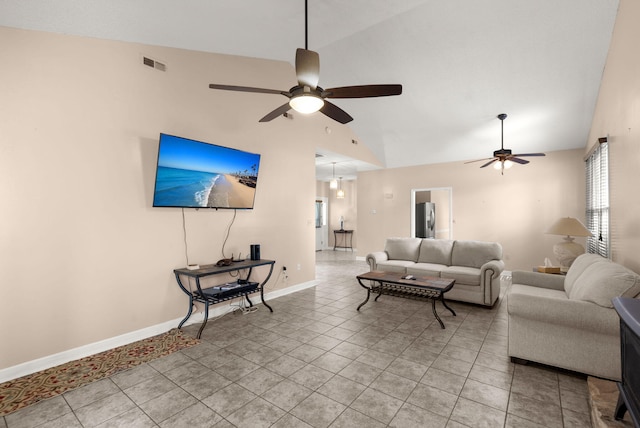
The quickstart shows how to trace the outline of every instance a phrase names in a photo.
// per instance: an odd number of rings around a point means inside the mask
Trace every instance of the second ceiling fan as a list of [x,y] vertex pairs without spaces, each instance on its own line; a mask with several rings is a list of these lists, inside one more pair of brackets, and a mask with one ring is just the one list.
[[507,117],[507,114],[503,113],[496,116],[501,122],[501,148],[493,152],[493,158],[482,159],[466,162],[464,163],[470,163],[488,160],[485,164],[481,165],[480,168],[486,167],[496,162],[500,162],[494,165],[495,169],[500,169],[502,174],[504,173],[504,169],[508,169],[513,163],[524,164],[528,164],[530,161],[520,158],[524,157],[545,156],[545,153],[512,154],[512,150],[508,149],[504,149],[504,121]]
[[312,113],[318,111],[338,122],[344,124],[354,120],[351,116],[339,107],[326,99],[353,98],[362,98],[401,95],[403,86],[399,84],[384,84],[348,86],[324,89],[319,86],[319,57],[318,53],[307,49],[307,0],[305,0],[305,49],[296,49],[295,67],[298,84],[288,90],[281,90],[218,84],[210,84],[209,88],[222,90],[283,95],[289,98],[288,102],[278,107],[261,118],[259,122],[268,122],[287,112],[292,108],[300,113]]

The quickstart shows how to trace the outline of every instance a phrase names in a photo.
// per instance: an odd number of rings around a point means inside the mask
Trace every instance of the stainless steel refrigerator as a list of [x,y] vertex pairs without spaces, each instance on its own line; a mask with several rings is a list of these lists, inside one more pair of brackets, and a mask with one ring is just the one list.
[[416,237],[423,238],[435,238],[435,203],[429,202],[425,202],[416,204],[415,215],[416,223],[415,227],[416,233]]

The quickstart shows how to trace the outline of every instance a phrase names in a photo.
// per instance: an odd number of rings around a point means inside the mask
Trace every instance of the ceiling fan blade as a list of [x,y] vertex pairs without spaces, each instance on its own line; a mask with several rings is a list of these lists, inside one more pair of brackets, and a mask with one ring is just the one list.
[[325,115],[340,123],[345,124],[353,120],[353,118],[347,113],[336,105],[325,100],[324,105],[320,110]]
[[483,168],[488,166],[497,161],[498,161],[498,158],[493,158],[492,160],[482,165],[480,168]]
[[307,86],[312,89],[316,89],[319,79],[319,68],[320,66],[318,53],[310,50],[302,49],[298,48],[296,51],[295,65],[296,73],[298,81],[301,86]]
[[516,163],[523,164],[527,164],[530,162],[527,160],[521,159],[514,156],[510,157],[507,159],[509,160]]
[[290,106],[288,102],[272,111],[259,120],[259,122],[266,122],[270,121],[283,114],[290,110]]
[[324,90],[323,94],[323,98],[358,98],[375,97],[399,95],[402,93],[402,85],[398,84],[380,84],[378,85],[367,85],[351,86],[332,88]]
[[209,84],[209,88],[214,89],[234,91],[247,92],[257,93],[276,94],[280,94],[291,98],[291,94],[287,91],[269,89],[250,87],[229,85],[213,84]]
[[543,153],[530,153],[526,154],[515,154],[512,156],[524,157],[541,156],[545,156],[545,154]]
[[466,164],[473,163],[481,161],[488,161],[486,160],[495,159],[493,158],[482,158],[484,159],[480,159],[464,162]]

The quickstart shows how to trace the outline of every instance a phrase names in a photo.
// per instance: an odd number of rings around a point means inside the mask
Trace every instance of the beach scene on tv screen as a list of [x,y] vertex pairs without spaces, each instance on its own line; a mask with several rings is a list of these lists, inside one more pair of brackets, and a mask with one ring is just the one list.
[[260,159],[260,155],[188,139],[162,134],[160,140],[154,199],[154,206],[168,207],[237,208],[242,209],[253,208]]

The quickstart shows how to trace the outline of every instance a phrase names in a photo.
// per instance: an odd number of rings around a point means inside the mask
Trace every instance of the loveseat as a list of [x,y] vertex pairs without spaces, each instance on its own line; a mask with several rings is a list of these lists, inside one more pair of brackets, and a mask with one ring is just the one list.
[[565,276],[516,270],[512,274],[512,283],[507,294],[507,302],[509,330],[508,353],[514,362],[532,361],[608,379],[619,380],[621,375],[619,318],[610,300],[617,296],[637,298],[640,291],[640,276],[620,265],[595,254],[582,254],[573,263]]
[[384,251],[373,252],[365,256],[371,271],[375,270],[396,272],[418,276],[430,276],[456,279],[455,285],[446,295],[447,300],[456,300],[488,306],[493,306],[499,296],[500,288],[500,276],[505,267],[502,258],[502,247],[499,243],[465,240],[454,240],[423,238],[388,238],[385,244]]

